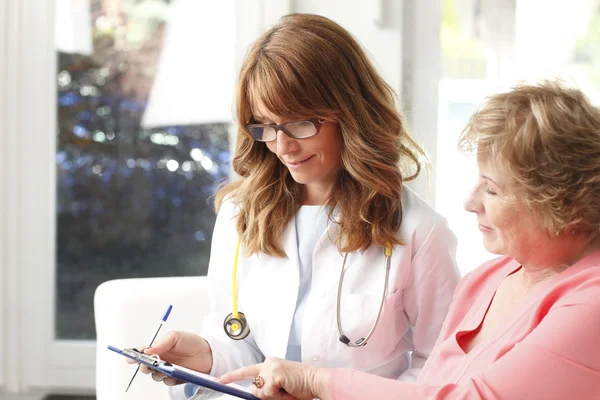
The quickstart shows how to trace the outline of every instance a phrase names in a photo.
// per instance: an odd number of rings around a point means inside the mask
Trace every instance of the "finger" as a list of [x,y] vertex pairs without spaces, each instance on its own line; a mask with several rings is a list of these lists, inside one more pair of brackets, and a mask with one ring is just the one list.
[[167,386],[175,386],[184,383],[184,382],[171,377],[166,377],[163,381],[163,383]]
[[153,354],[160,354],[168,351],[173,348],[179,339],[179,334],[175,331],[170,331],[162,338],[154,343],[152,347],[145,348],[143,351],[146,354],[152,355]]
[[257,376],[262,368],[262,364],[255,364],[238,369],[227,373],[217,379],[217,382],[224,384],[253,378]]
[[273,380],[268,377],[265,380],[264,386],[258,390],[259,396],[261,399],[278,400],[285,399],[284,394],[288,394],[283,390],[279,386],[274,384]]
[[291,395],[283,390],[270,387],[273,389],[264,389],[266,388],[260,389],[254,388],[252,393],[254,396],[264,400],[298,400],[297,398]]
[[151,376],[153,380],[158,382],[162,381],[167,377],[166,375],[159,372],[153,372],[151,375]]
[[260,399],[265,400],[299,400],[284,391],[273,387],[268,387],[265,383],[265,387],[259,389],[255,387],[252,388],[252,395]]
[[144,364],[140,364],[140,371],[145,374],[150,374],[155,372],[155,370],[151,369],[151,368]]
[[282,391],[281,394],[281,400],[298,400],[297,398],[284,391]]
[[[127,356],[126,361],[129,364],[134,364],[138,363],[138,361],[128,357]],[[133,348],[136,349],[141,349],[140,352],[143,352],[143,348],[144,350],[145,346],[140,346],[138,347]]]

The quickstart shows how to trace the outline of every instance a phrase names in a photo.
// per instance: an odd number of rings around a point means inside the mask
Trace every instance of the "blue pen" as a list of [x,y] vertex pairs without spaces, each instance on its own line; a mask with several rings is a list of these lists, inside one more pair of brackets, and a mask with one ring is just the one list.
[[[166,311],[161,319],[160,323],[154,335],[147,346],[145,347],[147,348],[151,347],[153,344],[161,329],[163,325],[167,320],[170,314],[173,307],[172,305],[169,305]],[[125,392],[127,392],[131,385],[140,368],[141,363],[140,365],[139,363],[127,387]]]

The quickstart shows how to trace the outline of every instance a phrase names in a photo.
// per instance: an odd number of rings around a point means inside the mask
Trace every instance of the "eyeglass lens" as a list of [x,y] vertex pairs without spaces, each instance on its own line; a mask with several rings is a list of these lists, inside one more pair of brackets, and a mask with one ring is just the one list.
[[[317,133],[317,129],[313,122],[309,121],[300,121],[286,124],[281,128],[290,136],[299,139],[313,136]],[[267,126],[257,126],[249,125],[248,128],[252,137],[259,141],[271,141],[277,139],[277,132],[276,128]]]

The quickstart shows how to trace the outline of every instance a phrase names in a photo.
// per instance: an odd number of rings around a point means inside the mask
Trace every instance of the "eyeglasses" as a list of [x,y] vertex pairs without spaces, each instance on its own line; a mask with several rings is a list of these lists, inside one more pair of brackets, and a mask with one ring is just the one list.
[[276,140],[278,131],[282,131],[291,138],[296,139],[304,139],[314,136],[318,134],[324,121],[320,119],[312,119],[308,120],[287,122],[279,125],[259,124],[247,124],[245,127],[250,134],[256,141],[265,142]]

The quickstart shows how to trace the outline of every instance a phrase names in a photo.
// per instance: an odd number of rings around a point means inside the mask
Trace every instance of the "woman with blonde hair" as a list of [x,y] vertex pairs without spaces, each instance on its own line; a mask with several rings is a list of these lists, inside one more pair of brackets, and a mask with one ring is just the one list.
[[[458,277],[454,259],[456,240],[444,219],[403,184],[419,175],[425,155],[408,133],[395,105],[393,89],[380,77],[357,42],[345,29],[328,19],[317,15],[296,14],[285,16],[252,45],[241,70],[237,92],[237,117],[239,129],[233,167],[239,178],[220,189],[215,200],[218,214],[214,232],[208,277],[211,281],[212,313],[203,323],[202,335],[174,331],[145,351],[182,366],[217,376],[273,356],[321,366],[354,368],[389,378],[413,381],[428,357],[442,326]],[[174,398],[193,396],[195,388],[181,385],[171,390]],[[153,377],[170,385],[178,383],[155,372]]]
[[388,399],[488,400],[497,399],[592,400],[600,397],[600,110],[592,106],[580,91],[557,82],[544,82],[537,85],[519,85],[508,92],[491,96],[471,118],[460,139],[460,148],[476,151],[480,177],[465,204],[466,210],[475,213],[486,250],[503,256],[486,263],[463,278],[457,287],[451,307],[436,345],[416,383],[391,381],[349,369],[326,370],[275,359],[222,376],[223,383],[246,377],[261,376],[262,387],[254,390],[260,399],[363,399],[367,398]]

